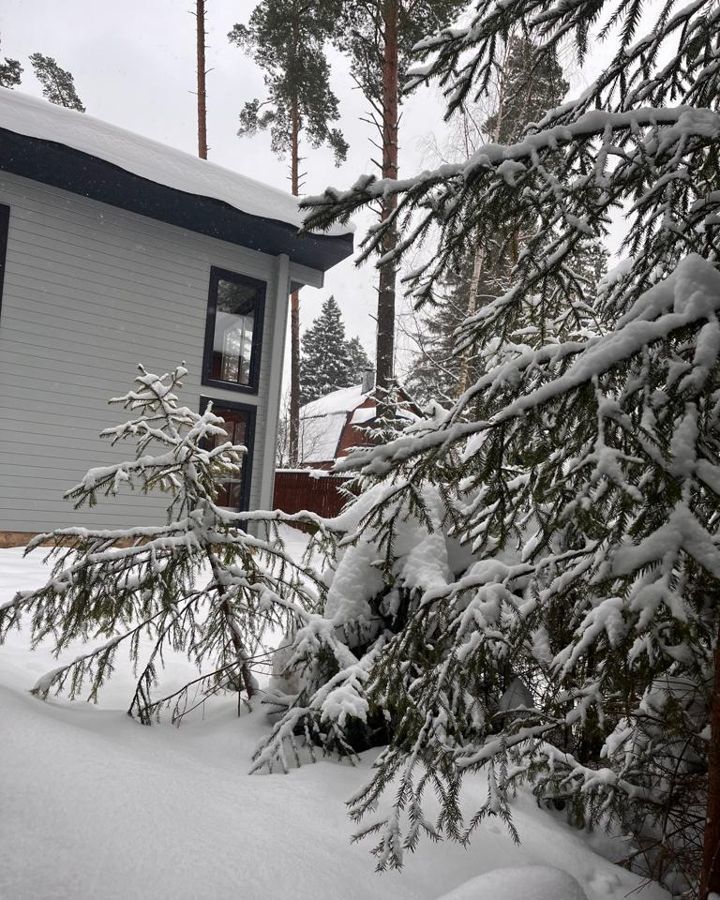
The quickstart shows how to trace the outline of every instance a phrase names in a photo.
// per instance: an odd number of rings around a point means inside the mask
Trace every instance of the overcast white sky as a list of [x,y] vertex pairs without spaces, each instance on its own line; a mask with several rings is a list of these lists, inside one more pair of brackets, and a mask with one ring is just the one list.
[[[42,95],[26,57],[35,50],[56,58],[59,64],[73,72],[79,95],[91,115],[189,152],[196,153],[195,61],[195,20],[191,13],[193,0],[2,0],[0,11],[1,55],[20,59],[25,68],[21,91]],[[262,73],[239,49],[229,44],[227,34],[235,22],[247,20],[256,0],[207,0],[208,52],[208,127],[209,157],[217,163],[277,186],[287,186],[287,164],[272,154],[267,133],[251,138],[237,138],[238,114],[244,102],[264,93]],[[306,149],[306,193],[316,193],[329,184],[345,188],[360,174],[371,170],[370,127],[360,120],[368,111],[361,95],[353,86],[343,57],[333,53],[333,86],[340,100],[342,119],[340,125],[351,147],[347,162],[337,170],[328,151]],[[357,334],[372,357],[374,353],[375,272],[370,264],[359,269],[349,260],[328,273],[325,290],[303,289],[301,306],[303,330],[318,313],[323,300],[332,292],[341,306],[349,335]],[[406,102],[401,123],[401,174],[408,175],[435,163],[427,144],[432,135],[443,144],[442,103],[437,92],[425,89]],[[359,236],[372,218],[356,219]],[[576,91],[585,79],[577,74],[572,78]]]

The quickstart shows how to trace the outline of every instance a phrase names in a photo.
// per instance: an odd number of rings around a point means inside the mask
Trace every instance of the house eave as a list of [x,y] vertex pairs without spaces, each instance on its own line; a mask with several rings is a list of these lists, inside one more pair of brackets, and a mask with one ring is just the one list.
[[337,235],[299,234],[293,225],[277,220],[248,214],[221,200],[186,192],[154,182],[98,157],[53,141],[27,136],[0,127],[0,171],[5,171],[188,230],[274,256],[285,254],[293,264],[323,273],[353,253],[352,234]]

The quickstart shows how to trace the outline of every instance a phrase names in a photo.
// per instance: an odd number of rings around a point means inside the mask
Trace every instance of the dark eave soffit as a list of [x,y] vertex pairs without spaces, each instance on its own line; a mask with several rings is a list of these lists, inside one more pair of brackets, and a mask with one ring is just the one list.
[[353,253],[352,234],[340,236],[318,235],[298,235],[294,226],[280,221],[247,214],[222,201],[174,189],[136,175],[102,159],[55,142],[26,136],[0,128],[0,169],[192,231],[271,255],[287,254],[291,261],[324,272]]

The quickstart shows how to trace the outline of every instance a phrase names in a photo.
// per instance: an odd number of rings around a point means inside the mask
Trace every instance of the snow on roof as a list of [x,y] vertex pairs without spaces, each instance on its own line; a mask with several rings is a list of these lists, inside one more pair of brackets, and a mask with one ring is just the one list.
[[337,390],[305,405],[300,410],[300,418],[308,418],[342,412],[347,413],[357,408],[366,398],[369,392],[362,393],[362,383],[353,386]]
[[[169,188],[221,201],[248,215],[274,220],[299,227],[304,216],[295,197],[283,191],[241,174],[84,114],[49,103],[14,90],[0,88],[0,128],[28,137],[54,142],[101,159],[133,174]],[[337,225],[323,233],[335,236],[351,234],[352,225]]]
[[350,423],[353,425],[363,425],[374,419],[377,413],[376,406],[374,405],[368,407],[356,409],[353,414]]
[[[300,457],[303,463],[327,462],[335,460],[339,441],[344,427],[346,423],[361,427],[375,418],[377,414],[376,404],[361,408],[373,391],[362,392],[362,383],[353,386],[337,390],[301,407],[300,412]],[[396,411],[400,418],[415,421],[417,416],[413,411],[401,408]]]
[[[367,398],[369,392],[363,393],[361,383],[347,388],[340,389],[307,404],[300,409],[300,427],[299,444],[300,458],[305,463],[329,462],[335,459],[338,444],[349,413],[358,408]],[[375,414],[373,406],[371,417]]]
[[310,463],[329,462],[334,460],[341,435],[347,419],[347,415],[344,411],[321,416],[300,419],[299,440],[299,452],[300,460],[304,463]]

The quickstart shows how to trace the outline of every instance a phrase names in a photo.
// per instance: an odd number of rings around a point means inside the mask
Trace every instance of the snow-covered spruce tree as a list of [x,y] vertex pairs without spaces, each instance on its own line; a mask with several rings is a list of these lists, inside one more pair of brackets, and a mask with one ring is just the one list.
[[[422,586],[449,577],[451,553],[458,551],[442,530],[442,501],[438,491],[423,485],[417,497],[402,495],[395,505],[391,488],[362,473],[357,473],[345,486],[348,498],[353,500],[342,514],[331,521],[331,529],[319,530],[308,552],[313,559],[325,559],[325,575],[330,584],[323,608],[323,630],[314,621],[302,625],[287,638],[284,649],[274,657],[274,676],[263,700],[284,713],[257,751],[253,769],[288,770],[290,760],[299,763],[308,752],[314,760],[314,744],[322,747],[324,753],[332,752],[352,756],[369,747],[388,742],[390,721],[386,708],[370,702],[364,689],[371,668],[390,637],[406,625],[411,598]],[[381,397],[383,414],[368,427],[373,443],[380,443],[398,435],[407,422],[417,420],[401,392],[395,387]],[[303,749],[299,745],[297,735],[305,737]],[[378,499],[387,501],[378,508]]]
[[[447,92],[450,113],[487,88],[510,32],[524,26],[541,53],[572,37],[582,60],[595,26],[617,39],[605,69],[579,99],[550,111],[513,144],[487,144],[466,161],[397,182],[364,176],[347,192],[331,190],[309,202],[308,228],[326,225],[391,195],[398,205],[364,240],[365,257],[379,250],[391,229],[402,235],[391,256],[397,262],[440,228],[440,241],[409,280],[419,300],[442,300],[442,279],[467,256],[470,240],[490,243],[509,216],[528,225],[505,292],[469,317],[464,326],[481,353],[481,371],[451,410],[343,463],[377,483],[359,502],[361,514],[328,592],[328,618],[335,622],[343,610],[383,631],[368,653],[360,641],[345,667],[304,703],[312,710],[324,697],[325,732],[337,746],[352,727],[378,712],[386,722],[390,744],[377,760],[373,780],[351,800],[355,818],[373,813],[362,833],[376,833],[380,867],[398,866],[424,833],[463,839],[489,814],[511,823],[511,797],[517,783],[527,778],[540,798],[569,797],[589,821],[612,814],[656,843],[665,882],[704,898],[720,889],[720,551],[718,539],[720,374],[719,275],[720,9],[710,0],[675,9],[668,3],[646,33],[639,33],[639,5],[621,0],[556,5],[551,0],[481,1],[470,23],[423,42],[414,84],[437,78]],[[590,304],[573,301],[571,257],[585,239],[603,239],[612,210],[625,204],[625,261]],[[377,547],[392,546],[390,584],[378,581],[376,597],[414,582],[415,590],[402,595],[404,626],[385,629],[388,613],[356,589],[364,547],[366,571],[379,568]],[[463,775],[481,770],[487,774],[488,799],[469,821],[462,816],[459,801]],[[412,571],[400,544],[419,520],[439,542]],[[442,556],[440,522],[473,557],[461,573]],[[431,813],[425,797],[429,787],[439,799],[439,814]],[[343,682],[342,703],[325,703]],[[692,853],[693,839],[703,843],[702,862]],[[258,759],[269,763],[278,741]]]
[[[148,725],[164,704],[172,705],[175,717],[182,715],[191,704],[221,690],[237,691],[239,699],[251,697],[257,688],[252,668],[267,664],[262,642],[265,628],[309,623],[318,600],[317,587],[311,575],[302,575],[276,540],[252,536],[247,530],[249,520],[271,520],[270,514],[239,514],[217,506],[214,499],[221,481],[238,476],[246,448],[227,443],[222,420],[208,407],[202,415],[179,404],[176,392],[187,372],[182,366],[160,377],[141,369],[133,390],[111,401],[133,411],[133,419],[103,432],[114,443],[130,439],[137,442],[134,460],[92,469],[67,495],[78,506],[95,504],[98,495],[114,496],[122,488],[167,492],[170,499],[166,524],[111,530],[66,528],[36,537],[28,547],[28,553],[50,542],[55,563],[50,580],[38,590],[21,592],[0,607],[0,640],[25,618],[31,622],[33,642],[53,638],[58,655],[73,641],[104,637],[105,642],[40,678],[33,691],[44,698],[52,690],[67,689],[73,697],[88,683],[92,699],[112,672],[116,653],[124,646],[140,674],[128,712]],[[151,696],[166,650],[184,651],[200,671],[199,678],[167,697],[155,699]]]
[[362,369],[355,371],[354,367],[360,361],[366,367],[368,363],[367,357],[361,358],[356,346],[351,347],[345,336],[345,330],[340,309],[332,295],[323,304],[319,315],[305,332],[302,339],[302,352],[300,366],[300,400],[303,405],[340,388],[348,387],[362,380]]
[[366,370],[374,370],[374,367],[364,348],[360,342],[359,338],[355,336],[347,342],[347,351],[348,369],[350,376],[351,384],[357,383],[362,380],[363,374]]

